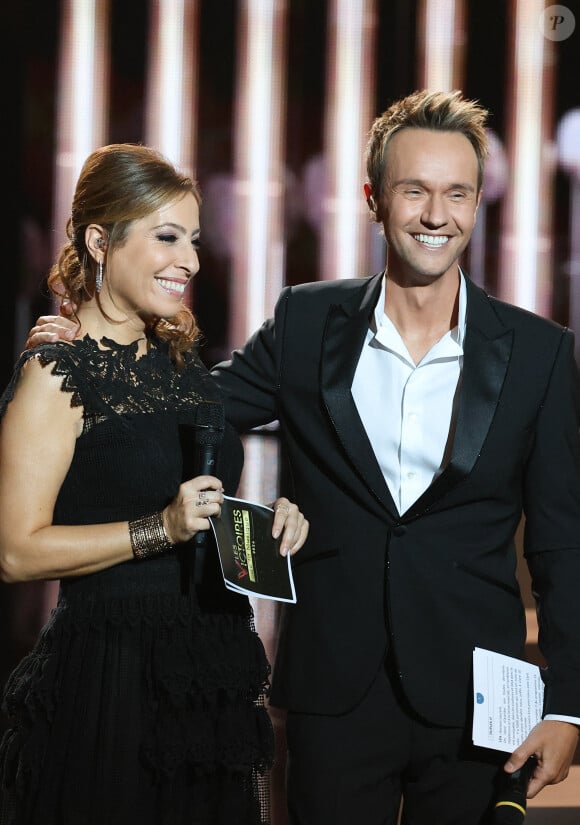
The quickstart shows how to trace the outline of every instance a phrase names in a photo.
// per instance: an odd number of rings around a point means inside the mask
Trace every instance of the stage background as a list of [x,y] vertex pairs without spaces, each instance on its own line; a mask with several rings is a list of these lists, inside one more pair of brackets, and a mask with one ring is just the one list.
[[[382,268],[384,241],[368,221],[363,195],[362,147],[369,122],[394,99],[423,86],[458,88],[490,109],[491,156],[486,181],[486,201],[464,266],[487,290],[575,328],[580,311],[576,292],[580,278],[580,83],[580,16],[577,0],[560,7],[531,0],[464,2],[416,0],[183,0],[99,0],[22,0],[2,7],[4,74],[2,110],[4,215],[2,347],[0,353],[0,384],[5,386],[34,318],[53,309],[44,281],[63,232],[72,185],[84,156],[97,145],[115,141],[152,142],[197,176],[203,192],[201,269],[189,298],[207,338],[202,354],[208,365],[229,354],[270,311],[280,287],[323,278],[363,276]],[[54,600],[54,587],[29,583],[0,587],[0,684],[32,643]],[[271,501],[278,481],[277,437],[274,429],[247,439],[248,462],[242,493]],[[546,796],[530,812],[528,821],[563,825],[580,805],[579,773],[567,794]],[[281,787],[283,768],[283,719],[273,712],[281,753],[273,781],[273,825],[285,825]],[[256,605],[259,628],[271,656],[275,654],[277,607]],[[537,657],[533,611],[526,574],[522,571],[530,622],[530,658]],[[168,75],[164,69],[177,53],[180,60]]]

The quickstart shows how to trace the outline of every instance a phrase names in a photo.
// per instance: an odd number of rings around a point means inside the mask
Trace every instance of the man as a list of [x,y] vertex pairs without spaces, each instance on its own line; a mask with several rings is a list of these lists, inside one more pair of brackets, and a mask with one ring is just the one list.
[[226,395],[228,418],[241,430],[279,419],[289,491],[311,523],[308,541],[293,563],[298,603],[285,609],[273,674],[272,703],[288,709],[288,800],[291,825],[394,825],[403,799],[403,821],[409,825],[475,825],[486,822],[496,793],[494,784],[506,755],[471,745],[471,659],[474,646],[521,657],[525,642],[525,615],[516,577],[515,533],[525,514],[525,551],[539,605],[540,645],[549,666],[545,674],[545,717],[507,761],[506,770],[513,773],[534,753],[538,761],[528,795],[566,777],[576,747],[580,720],[580,504],[579,381],[573,354],[573,333],[552,322],[493,299],[471,282],[458,265],[476,222],[486,149],[485,110],[459,93],[417,92],[394,104],[373,124],[367,149],[367,200],[374,219],[382,224],[387,243],[386,270],[370,278],[300,285],[282,291],[274,314],[241,350],[213,371]]

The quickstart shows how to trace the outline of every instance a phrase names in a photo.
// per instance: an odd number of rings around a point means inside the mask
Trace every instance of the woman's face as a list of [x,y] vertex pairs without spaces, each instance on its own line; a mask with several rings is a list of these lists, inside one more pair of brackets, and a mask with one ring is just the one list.
[[199,206],[193,194],[189,193],[180,199],[165,206],[132,224],[124,244],[120,247],[111,249],[106,257],[103,287],[100,296],[103,309],[114,318],[120,313],[130,318],[136,315],[142,318],[153,316],[171,318],[182,308],[185,289],[191,279],[199,270],[198,252],[200,231],[199,222]]

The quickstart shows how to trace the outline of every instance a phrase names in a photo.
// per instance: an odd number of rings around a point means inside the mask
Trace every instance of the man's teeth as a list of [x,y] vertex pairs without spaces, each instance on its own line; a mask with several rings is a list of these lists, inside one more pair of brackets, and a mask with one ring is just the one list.
[[414,235],[415,240],[430,246],[441,246],[447,243],[450,237],[446,236],[433,236],[422,234]]
[[181,294],[185,291],[186,284],[162,279],[158,278],[157,281],[160,286],[164,289],[171,292],[176,292]]

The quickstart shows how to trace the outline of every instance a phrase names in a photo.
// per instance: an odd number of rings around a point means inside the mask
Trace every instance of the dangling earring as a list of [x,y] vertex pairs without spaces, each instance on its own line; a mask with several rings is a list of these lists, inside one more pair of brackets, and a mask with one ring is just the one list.
[[99,293],[101,292],[103,281],[103,262],[98,260],[96,278],[95,282],[96,292]]

